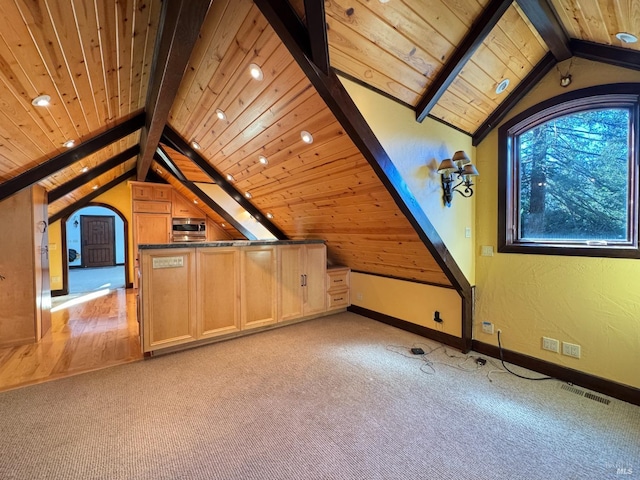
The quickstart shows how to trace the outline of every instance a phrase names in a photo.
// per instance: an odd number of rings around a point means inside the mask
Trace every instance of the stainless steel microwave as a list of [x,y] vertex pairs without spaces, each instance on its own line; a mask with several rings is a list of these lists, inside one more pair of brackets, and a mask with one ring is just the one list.
[[206,220],[203,218],[172,218],[172,242],[202,242],[206,241]]

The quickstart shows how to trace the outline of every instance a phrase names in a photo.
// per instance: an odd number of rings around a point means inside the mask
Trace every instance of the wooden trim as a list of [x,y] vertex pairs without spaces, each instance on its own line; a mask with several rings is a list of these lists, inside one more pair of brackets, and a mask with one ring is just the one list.
[[312,0],[304,0],[307,27],[309,34],[311,53],[311,57],[316,66],[324,73],[328,74],[330,66],[325,9],[324,1]]
[[386,278],[414,283],[432,286],[434,287],[450,289],[456,289],[451,285],[447,285],[441,284],[434,282],[430,282],[421,280],[411,279],[391,275],[375,273],[351,269],[351,273],[356,273],[384,278]]
[[565,60],[573,56],[572,52],[569,46],[569,38],[564,29],[555,11],[548,0],[518,0],[518,4],[524,13],[544,40],[550,51],[558,62]]
[[156,152],[154,157],[158,163],[165,166],[165,168],[169,170],[169,172],[181,182],[187,181],[187,179],[179,168],[173,161],[168,153],[163,148],[162,144],[159,144]]
[[70,205],[59,212],[49,217],[49,224],[61,219],[67,217],[76,210],[88,204],[95,198],[109,190],[129,178],[135,174],[135,168],[133,168],[106,184]]
[[607,64],[635,70],[640,70],[640,51],[614,46],[604,45],[582,40],[571,39],[569,44],[572,51],[575,56]]
[[[527,355],[512,351],[503,349],[503,357],[506,362],[541,373],[559,380],[572,383],[604,394],[635,405],[640,405],[640,389],[619,383],[546,361]],[[495,358],[500,358],[499,347],[474,340],[472,344],[473,351]]]
[[0,185],[0,201],[1,201],[20,190],[38,182],[47,177],[116,141],[134,132],[142,127],[144,120],[144,114],[140,113],[116,126],[68,150],[13,178],[6,181]]
[[68,290],[60,289],[62,290],[53,290],[51,291],[51,295],[52,297],[56,297],[68,295]]
[[136,155],[141,151],[139,145],[135,145],[116,155],[110,159],[85,173],[80,175],[58,187],[49,193],[49,203],[52,203],[76,189],[93,180],[104,173],[120,165]]
[[152,74],[145,106],[145,124],[140,138],[141,152],[137,165],[137,179],[143,182],[147,174],[177,93],[190,57],[208,10],[213,0],[175,0],[163,2],[160,25],[156,42]]
[[[289,238],[264,215],[238,191],[216,170],[176,132],[172,128],[167,125],[164,130],[162,141],[189,158],[207,175],[250,214],[272,234],[279,240],[285,240]],[[242,230],[238,230],[243,234]]]
[[513,0],[492,0],[476,20],[470,30],[428,88],[416,107],[416,118],[418,122],[422,122],[446,91],[465,65],[502,17],[505,12],[512,5]]
[[515,105],[530,92],[547,73],[557,64],[557,60],[552,53],[547,53],[527,76],[518,85],[506,98],[499,106],[484,122],[473,134],[472,142],[473,146],[478,146],[490,132],[502,121]]
[[461,338],[422,326],[381,313],[351,304],[346,310],[366,317],[424,337],[459,349],[464,352],[464,340]]
[[67,241],[66,222],[66,217],[65,220],[61,219],[61,223],[60,227],[61,235],[62,262],[62,280],[63,286],[62,290],[66,296],[69,292],[68,273],[69,266],[68,255]]

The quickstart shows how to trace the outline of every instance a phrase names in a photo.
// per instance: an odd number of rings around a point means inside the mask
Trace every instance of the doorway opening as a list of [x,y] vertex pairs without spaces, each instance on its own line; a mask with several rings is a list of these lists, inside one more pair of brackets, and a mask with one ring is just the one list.
[[62,262],[67,264],[63,271],[64,291],[68,294],[86,293],[98,290],[124,288],[129,286],[128,249],[127,241],[128,235],[128,224],[125,217],[116,209],[106,204],[91,203],[73,213],[66,219],[63,230],[63,243],[65,247],[66,255]]

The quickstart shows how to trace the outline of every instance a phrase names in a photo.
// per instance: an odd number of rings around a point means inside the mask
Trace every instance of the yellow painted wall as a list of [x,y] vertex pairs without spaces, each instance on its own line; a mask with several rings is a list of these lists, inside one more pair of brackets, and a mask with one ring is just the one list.
[[62,258],[61,229],[61,222],[59,220],[48,226],[49,256],[49,270],[51,290],[60,290],[63,288],[62,275]]
[[[129,278],[132,283],[134,277],[133,240],[133,229],[131,199],[131,192],[126,180],[111,189],[95,198],[92,202],[107,204],[117,209],[126,219],[128,223],[128,246]],[[56,220],[49,228],[50,273],[51,283],[51,290],[62,289],[62,256],[65,252],[62,251],[61,238],[61,222]],[[55,243],[56,247],[52,248]]]
[[[496,248],[498,191],[497,174],[497,127],[477,148],[478,168],[481,173],[477,197],[476,298],[474,338],[486,343],[497,344],[496,335],[483,334],[479,326],[481,321],[491,321],[502,330],[504,348],[635,387],[640,387],[640,283],[640,260],[494,253],[492,257],[479,256],[481,245],[490,245]],[[574,89],[601,84],[620,82],[640,82],[640,72],[623,69],[574,58],[571,68],[573,83],[567,90],[559,86],[559,72],[553,69],[510,113],[510,117],[544,100]],[[581,345],[583,358],[577,359],[541,350],[541,336],[546,336]],[[558,67],[563,73],[569,69],[569,62],[565,62]]]
[[[446,333],[461,338],[461,314],[462,305],[460,295],[453,289],[409,282],[383,277],[352,272],[350,279],[350,288],[351,304],[357,306]],[[440,325],[433,321],[434,313],[437,309],[443,321]]]
[[[474,162],[475,153],[470,136],[466,135],[429,118],[422,123],[416,122],[414,111],[344,78],[340,78],[348,92],[438,233],[458,265],[471,285],[475,283],[474,227],[475,217],[475,200],[477,193],[472,198],[463,198],[456,193],[451,207],[445,207],[442,200],[442,191],[440,177],[436,171],[441,160],[451,157],[456,150],[464,150]],[[468,226],[471,230],[471,237],[465,238],[465,230]]]

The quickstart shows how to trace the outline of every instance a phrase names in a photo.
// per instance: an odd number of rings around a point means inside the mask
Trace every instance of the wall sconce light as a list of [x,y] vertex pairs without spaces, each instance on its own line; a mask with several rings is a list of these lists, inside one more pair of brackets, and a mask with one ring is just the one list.
[[[442,161],[437,171],[441,175],[441,179],[443,191],[443,199],[446,206],[450,207],[453,196],[453,191],[456,191],[464,197],[468,198],[473,195],[473,188],[472,177],[480,175],[464,151],[457,151],[451,159],[446,159]],[[455,185],[452,184],[459,179],[459,182]],[[463,187],[463,190],[458,189]]]

